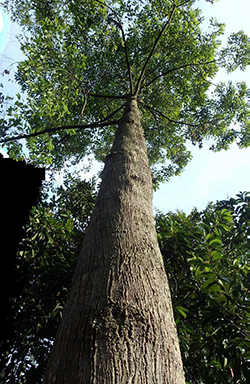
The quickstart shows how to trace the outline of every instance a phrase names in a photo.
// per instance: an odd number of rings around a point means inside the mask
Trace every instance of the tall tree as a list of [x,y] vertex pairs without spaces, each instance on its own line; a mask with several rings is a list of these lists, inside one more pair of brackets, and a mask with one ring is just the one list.
[[[210,33],[202,33],[200,26],[202,19],[200,11],[193,7],[195,1],[112,1],[36,0],[31,3],[23,1],[5,1],[14,17],[28,29],[29,37],[22,42],[22,49],[28,58],[20,66],[16,77],[27,97],[26,102],[20,99],[8,110],[8,119],[2,119],[2,142],[7,145],[10,153],[17,158],[21,155],[20,139],[26,139],[31,161],[51,164],[58,170],[68,158],[77,162],[92,151],[98,159],[105,159],[102,182],[96,204],[78,261],[71,289],[47,369],[45,383],[51,383],[185,383],[167,280],[157,241],[152,210],[152,168],[155,183],[179,173],[191,156],[184,146],[187,139],[201,146],[205,137],[215,137],[215,149],[226,148],[233,140],[239,140],[239,145],[246,146],[246,84],[220,84],[210,93],[211,80],[222,65],[229,70],[246,67],[247,38],[242,31],[233,35],[229,43],[232,54],[227,57],[228,49],[219,50],[219,39],[224,27],[213,19]],[[236,121],[242,125],[240,133],[229,126]]]

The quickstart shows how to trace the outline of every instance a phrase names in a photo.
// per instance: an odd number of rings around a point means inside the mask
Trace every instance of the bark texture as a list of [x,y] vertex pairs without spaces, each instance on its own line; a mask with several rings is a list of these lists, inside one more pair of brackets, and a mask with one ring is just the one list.
[[127,103],[123,117],[120,122],[112,149],[106,160],[101,187],[89,227],[87,231],[65,310],[52,351],[46,373],[45,384],[184,384],[185,382],[168,284],[156,236],[152,206],[152,176],[148,165],[146,145],[140,121],[140,113],[135,99],[131,99]]

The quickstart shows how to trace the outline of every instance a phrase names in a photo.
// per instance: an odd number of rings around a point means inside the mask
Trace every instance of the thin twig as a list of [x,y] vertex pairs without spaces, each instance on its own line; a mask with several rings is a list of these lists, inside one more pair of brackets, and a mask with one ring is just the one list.
[[158,79],[180,69],[182,69],[188,67],[205,65],[216,62],[215,61],[216,60],[211,61],[202,63],[189,63],[182,65],[178,67],[173,68],[165,72],[158,75],[145,85],[142,85],[141,89],[149,86]]
[[133,95],[133,82],[132,77],[130,64],[129,59],[128,49],[126,40],[124,31],[122,25],[121,26],[122,37],[123,39],[125,52],[126,58],[127,67],[129,76],[130,88],[130,94]]
[[108,9],[113,13],[115,14],[119,21],[120,21],[119,18],[119,14],[111,7],[104,2],[100,0],[97,0],[95,1]]
[[156,125],[158,132],[158,136],[155,136],[157,137],[153,140],[154,142],[157,141],[157,142],[160,141],[160,127],[159,122],[157,116],[155,112],[148,108],[148,106],[144,106],[145,108],[149,110],[149,111],[153,116],[155,120]]
[[200,77],[201,77],[204,82],[211,85],[216,87],[218,85],[206,79],[205,78],[200,71],[199,71],[195,68],[194,67],[195,72],[197,72]]
[[170,122],[177,124],[180,124],[193,127],[197,127],[201,125],[199,124],[193,124],[185,122],[175,120],[170,118],[160,111],[156,109],[145,104],[144,105],[147,109],[151,111],[151,113],[153,112],[161,116],[166,119]]
[[185,1],[184,2],[177,5],[177,7],[180,7],[187,4],[193,0],[187,0]]
[[84,110],[85,110],[87,103],[87,96],[88,95],[84,94],[84,103],[79,117],[78,122],[79,123],[82,118]]
[[129,57],[127,43],[124,31],[120,18],[119,14],[111,7],[99,0],[96,0],[98,3],[106,7],[114,14],[117,19],[117,22],[116,20],[112,20],[119,28],[121,30],[123,42],[124,42],[124,47],[125,51],[126,61],[129,77],[130,89],[130,93],[132,96],[133,92],[133,84],[132,80],[131,69],[129,61]]
[[106,117],[99,122],[104,122],[108,120],[110,120],[110,118],[111,118],[123,108],[125,107],[126,103],[123,103],[123,104],[111,113]]
[[89,93],[88,95],[92,97],[101,98],[116,99],[127,99],[128,95],[105,95],[101,94]]

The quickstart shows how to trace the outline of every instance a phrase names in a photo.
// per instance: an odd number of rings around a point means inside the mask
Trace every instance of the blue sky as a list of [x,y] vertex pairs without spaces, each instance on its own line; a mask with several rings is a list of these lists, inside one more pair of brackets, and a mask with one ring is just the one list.
[[[180,176],[172,178],[168,183],[163,184],[155,194],[153,203],[155,208],[159,209],[164,212],[173,211],[177,209],[182,210],[188,214],[195,205],[199,209],[204,209],[208,202],[235,196],[240,191],[249,190],[250,170],[249,162],[250,156],[250,148],[240,150],[236,145],[232,145],[230,150],[217,153],[209,152],[210,143],[206,142],[201,150],[191,145],[189,147],[194,157]],[[226,35],[242,29],[250,36],[250,25],[249,21],[250,7],[250,0],[221,0],[212,5],[204,0],[200,0],[196,2],[202,10],[207,22],[211,17],[215,17],[221,22],[226,23]],[[16,61],[20,60],[21,56],[15,36],[18,32],[17,26],[10,22],[9,17],[3,13],[0,5],[0,73],[12,63]],[[216,81],[224,81],[233,80],[234,82],[247,81],[250,88],[250,73],[249,69],[244,72],[238,72],[228,75],[221,70]],[[0,78],[0,80],[12,96],[17,90],[7,76]],[[11,73],[14,74],[14,67]]]
[[3,12],[3,8],[4,7],[0,6],[0,55],[1,53],[0,60],[0,73],[3,70],[13,62],[19,59],[20,55],[19,46],[18,42],[16,38],[16,34],[18,33],[18,27],[13,23],[11,23],[9,16]]

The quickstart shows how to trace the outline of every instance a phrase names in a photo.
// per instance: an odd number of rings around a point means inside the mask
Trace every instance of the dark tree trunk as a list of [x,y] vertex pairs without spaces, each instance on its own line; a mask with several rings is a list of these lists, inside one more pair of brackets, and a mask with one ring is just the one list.
[[117,131],[113,147],[106,160],[101,187],[89,227],[87,231],[65,310],[48,364],[45,380],[45,384],[185,384],[185,382],[168,284],[156,236],[152,207],[152,178],[147,159],[146,145],[140,121],[140,114],[136,100],[132,99],[128,101]]

